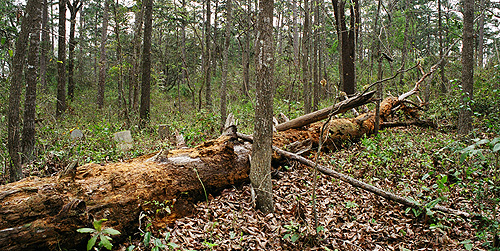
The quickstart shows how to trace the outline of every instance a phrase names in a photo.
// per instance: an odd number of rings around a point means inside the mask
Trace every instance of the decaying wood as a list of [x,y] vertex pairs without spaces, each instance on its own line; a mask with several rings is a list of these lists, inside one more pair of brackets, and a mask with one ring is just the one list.
[[363,94],[359,95],[349,98],[330,107],[325,108],[302,116],[285,122],[280,124],[276,126],[276,131],[284,131],[289,129],[298,128],[327,118],[331,114],[337,114],[342,113],[351,109],[370,102],[375,92],[376,91],[371,91]]
[[[394,201],[403,205],[414,208],[422,208],[422,205],[416,202],[397,195],[383,190],[374,186],[358,180],[351,177],[347,175],[340,173],[321,165],[315,163],[315,162],[305,158],[299,155],[283,150],[278,147],[273,146],[273,150],[280,155],[290,159],[298,161],[301,163],[310,167],[317,167],[320,172],[327,175],[334,177],[350,184],[355,187],[358,187],[362,189],[370,192],[389,200]],[[458,210],[437,205],[429,209],[456,215],[462,217],[467,218],[471,217],[469,213]],[[240,133],[237,133],[238,137],[244,140],[251,142],[253,140],[251,136]]]
[[[139,222],[138,217],[141,212],[157,212],[153,226],[162,227],[173,219],[191,212],[192,208],[190,202],[204,198],[204,188],[209,192],[243,182],[248,180],[250,144],[238,142],[234,137],[222,136],[215,140],[209,141],[194,148],[165,151],[141,157],[125,162],[102,165],[98,164],[88,164],[76,168],[75,175],[42,178],[30,177],[14,183],[0,186],[0,250],[47,250],[72,249],[83,250],[90,235],[75,232],[78,228],[91,227],[93,219],[107,218],[106,226],[119,230],[122,234],[114,239],[125,238],[137,232]],[[172,211],[168,215],[165,208],[155,208],[155,201],[162,203]]]

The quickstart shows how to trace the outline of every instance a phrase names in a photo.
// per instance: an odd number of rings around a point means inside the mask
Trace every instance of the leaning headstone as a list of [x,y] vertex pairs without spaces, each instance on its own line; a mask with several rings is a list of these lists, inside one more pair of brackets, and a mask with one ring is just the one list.
[[71,131],[70,135],[71,139],[80,139],[84,137],[82,136],[84,136],[82,131],[78,129],[75,129]]
[[114,134],[114,139],[117,143],[117,147],[122,150],[125,151],[129,150],[132,148],[133,144],[133,140],[131,134],[132,133],[128,130],[126,130],[124,131],[118,132]]

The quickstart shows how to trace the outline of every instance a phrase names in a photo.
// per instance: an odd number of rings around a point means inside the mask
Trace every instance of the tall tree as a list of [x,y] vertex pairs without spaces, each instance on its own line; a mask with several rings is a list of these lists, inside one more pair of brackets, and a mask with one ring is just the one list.
[[143,1],[137,0],[136,5],[139,9],[135,12],[135,16],[134,33],[132,42],[133,50],[131,61],[132,67],[130,73],[129,99],[129,104],[132,110],[137,111],[139,104],[139,95],[140,87],[138,83],[140,60],[140,53],[141,41],[143,22],[144,10],[142,2]]
[[293,33],[293,44],[294,58],[294,62],[297,66],[298,65],[299,59],[299,35],[297,18],[298,14],[297,5],[300,4],[296,2],[299,0],[293,0],[292,4],[293,20],[293,29],[292,27]]
[[106,79],[106,67],[107,61],[106,50],[107,34],[109,14],[109,0],[104,0],[103,20],[101,34],[100,54],[99,65],[99,74],[98,87],[97,100],[98,108],[101,109],[104,104],[104,98]]
[[9,94],[8,129],[8,147],[10,159],[10,164],[9,171],[10,181],[13,182],[23,178],[20,153],[20,120],[19,116],[20,110],[21,84],[22,86],[23,69],[26,56],[26,50],[30,33],[33,27],[33,22],[40,6],[39,0],[28,0],[26,8],[26,14],[23,18],[21,24],[21,30],[16,41],[14,57],[12,65],[13,69],[12,69]]
[[205,31],[205,35],[204,39],[205,43],[205,51],[203,55],[204,57],[204,77],[205,95],[206,107],[210,109],[212,105],[211,90],[211,61],[212,57],[211,52],[211,38],[210,40],[211,32],[211,0],[206,0],[206,12]]
[[144,42],[142,58],[142,73],[141,96],[140,117],[142,126],[149,122],[150,104],[150,91],[151,86],[150,82],[151,76],[151,49],[152,27],[153,0],[144,0],[143,4],[145,5],[144,26]]
[[354,0],[347,6],[350,10],[350,24],[347,28],[347,19],[345,11],[346,4],[346,0],[332,0],[337,32],[339,40],[340,68],[339,66],[341,82],[344,92],[349,95],[354,94],[356,85],[355,72],[355,57],[356,39],[358,34],[360,23],[360,15],[359,0]]
[[35,128],[36,106],[36,91],[38,75],[37,71],[39,63],[39,52],[42,11],[42,3],[37,0],[33,9],[33,13],[28,13],[33,16],[32,18],[30,28],[31,27],[29,48],[27,58],[28,65],[26,70],[25,77],[26,82],[23,120],[22,143],[23,158],[25,162],[33,161],[35,141]]
[[81,8],[83,3],[78,0],[74,0],[71,4],[71,0],[67,0],[67,6],[70,12],[70,29],[68,47],[69,51],[68,66],[68,96],[70,100],[74,100],[74,90],[75,86],[74,79],[74,64],[75,52],[76,42],[75,38],[76,20],[77,14]]
[[463,0],[463,28],[462,63],[462,75],[461,79],[462,83],[462,108],[459,113],[458,130],[459,134],[468,134],[472,129],[472,113],[471,102],[473,99],[473,83],[474,57],[474,31],[473,27],[474,19],[474,0]]
[[66,35],[66,0],[59,0],[59,7],[58,42],[58,58],[57,62],[58,74],[57,97],[56,110],[56,117],[58,118],[65,112],[66,108],[66,69],[65,65],[66,59],[66,43],[65,39]]
[[122,46],[120,36],[120,22],[121,22],[118,10],[119,8],[119,4],[118,0],[115,1],[113,5],[114,27],[114,31],[116,38],[116,55],[118,63],[118,102],[119,106],[123,109],[123,113],[124,117],[128,120],[128,113],[127,104],[125,98],[123,83],[123,74],[122,51]]
[[42,19],[42,34],[40,50],[40,83],[43,90],[43,91],[48,92],[47,75],[47,56],[49,49],[50,43],[49,39],[48,22],[48,4],[47,0],[43,0]]
[[221,104],[220,108],[221,116],[221,129],[224,125],[224,122],[226,118],[227,114],[227,95],[226,90],[228,83],[227,83],[229,55],[232,20],[232,0],[226,0],[226,8],[227,18],[226,16],[225,38],[223,52],[222,78],[221,91]]
[[304,113],[306,114],[311,112],[311,90],[309,68],[310,31],[310,19],[309,0],[304,0],[304,23],[302,43],[302,73],[303,91]]
[[319,103],[320,99],[320,82],[319,77],[320,79],[319,66],[319,58],[320,28],[320,17],[319,6],[320,2],[317,0],[313,0],[314,7],[314,31],[313,54],[312,52],[313,60],[313,109],[314,111],[318,110]]
[[265,213],[274,212],[272,192],[271,171],[272,145],[272,129],[274,81],[273,77],[274,63],[273,19],[274,0],[260,0],[257,28],[258,29],[256,54],[257,60],[257,81],[256,92],[257,100],[255,112],[254,129],[254,140],[252,148],[252,153],[250,175],[252,185],[255,190],[256,200],[256,206]]
[[478,24],[478,30],[479,30],[478,34],[477,61],[477,66],[481,68],[483,67],[483,63],[484,43],[484,36],[485,16],[484,12],[485,6],[485,0],[480,0],[480,5],[481,11]]
[[[439,46],[440,50],[439,52],[440,58],[443,58],[444,54],[444,45],[443,36],[442,15],[442,5],[441,0],[438,0],[438,26]],[[439,71],[441,79],[441,93],[446,93],[447,89],[446,84],[448,81],[445,75],[445,68],[446,60],[443,60],[440,65],[440,71]]]

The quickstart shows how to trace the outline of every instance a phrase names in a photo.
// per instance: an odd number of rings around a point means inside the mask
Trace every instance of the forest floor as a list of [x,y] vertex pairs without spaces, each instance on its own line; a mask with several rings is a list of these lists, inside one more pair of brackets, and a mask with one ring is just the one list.
[[[156,246],[184,250],[486,250],[492,246],[493,235],[487,222],[496,212],[494,203],[488,199],[491,191],[485,191],[491,182],[481,182],[488,174],[484,166],[469,165],[459,160],[461,146],[453,135],[435,130],[411,127],[385,130],[378,135],[366,138],[356,143],[347,143],[341,150],[331,153],[323,153],[320,158],[321,163],[333,169],[402,196],[414,199],[428,205],[435,203],[485,217],[467,219],[425,210],[410,210],[399,204],[392,202],[333,178],[319,174],[317,190],[318,235],[315,228],[312,206],[313,170],[294,162],[284,164],[274,172],[273,181],[274,213],[266,215],[253,208],[251,190],[248,184],[223,190],[220,194],[208,195],[207,200],[196,204],[196,214],[179,219],[173,224],[163,229],[148,230],[153,237],[149,248]],[[144,235],[139,232],[129,242],[121,245],[121,251],[133,245],[140,250],[148,250],[144,245]],[[146,223],[142,221],[143,231]]]

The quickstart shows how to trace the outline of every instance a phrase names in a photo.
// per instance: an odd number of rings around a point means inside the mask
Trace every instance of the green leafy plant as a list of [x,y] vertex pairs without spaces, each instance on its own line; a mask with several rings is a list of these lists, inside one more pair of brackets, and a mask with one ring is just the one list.
[[121,234],[120,232],[112,228],[103,228],[103,223],[108,220],[106,219],[103,219],[99,220],[95,220],[93,223],[94,228],[83,228],[77,229],[77,232],[82,233],[90,233],[92,236],[90,240],[88,241],[87,246],[87,251],[91,250],[94,245],[96,244],[98,237],[100,240],[98,246],[99,248],[103,247],[109,250],[111,250],[113,245],[111,243],[112,238],[107,235],[117,235]]
[[289,225],[285,225],[284,228],[287,229],[286,233],[283,237],[283,239],[288,239],[293,243],[297,241],[303,234],[300,230],[300,225],[299,223],[295,223],[291,221]]
[[[172,242],[169,242],[170,234],[170,232],[167,232],[165,238],[163,239],[154,237],[150,231],[148,231],[144,233],[143,243],[147,249],[151,246],[151,251],[170,250],[172,250],[178,248],[178,245]],[[149,223],[146,227],[146,229],[147,229],[153,224]],[[163,243],[165,242],[166,244]]]

